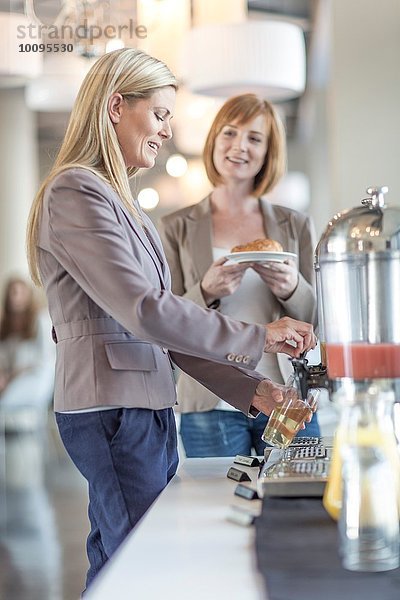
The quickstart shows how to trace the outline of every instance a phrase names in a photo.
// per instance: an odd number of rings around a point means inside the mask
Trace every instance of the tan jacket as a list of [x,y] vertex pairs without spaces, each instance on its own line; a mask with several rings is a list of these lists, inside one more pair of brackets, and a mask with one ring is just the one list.
[[[159,229],[172,277],[172,288],[173,292],[193,301],[202,307],[206,306],[200,287],[201,280],[213,261],[212,246],[212,225],[209,196],[196,204],[182,209],[162,218]],[[264,217],[264,229],[267,236],[281,243],[285,251],[296,253],[298,257],[299,281],[297,288],[288,300],[279,300],[266,288],[266,312],[269,323],[285,315],[315,324],[316,316],[316,298],[314,281],[313,256],[315,245],[315,236],[313,224],[309,217],[294,210],[272,204],[264,199],[260,199],[260,204]],[[218,397],[202,387],[184,374],[180,374],[178,384],[178,411],[183,412],[205,411],[213,409],[219,401]],[[278,360],[284,382],[292,368],[286,355],[278,355]]]
[[256,387],[262,376],[253,371],[262,353],[265,340],[265,329],[261,326],[242,324],[172,294],[170,290],[170,275],[158,234],[148,217],[144,215],[148,236],[130,215],[111,186],[85,169],[68,169],[57,176],[46,189],[39,233],[39,263],[57,341],[57,354],[55,392],[55,410],[64,411],[100,406],[119,406],[158,409],[173,406],[177,398],[169,354],[179,367],[247,414]]

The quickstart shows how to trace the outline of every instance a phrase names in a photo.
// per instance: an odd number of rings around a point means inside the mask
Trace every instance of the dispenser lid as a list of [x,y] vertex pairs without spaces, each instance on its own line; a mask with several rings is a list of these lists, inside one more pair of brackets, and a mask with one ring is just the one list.
[[385,202],[385,194],[389,191],[387,186],[367,188],[368,197],[360,201],[361,205],[338,213],[330,220],[318,244],[316,251],[316,265],[322,258],[333,259],[339,259],[345,255],[357,255],[376,252],[392,253],[400,250],[400,207],[389,207]]

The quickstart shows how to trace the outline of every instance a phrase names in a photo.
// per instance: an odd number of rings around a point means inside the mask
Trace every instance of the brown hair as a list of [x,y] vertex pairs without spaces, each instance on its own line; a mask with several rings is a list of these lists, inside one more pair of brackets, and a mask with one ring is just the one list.
[[[23,339],[31,339],[36,335],[37,321],[38,305],[34,296],[34,292],[32,286],[22,278],[14,277],[8,280],[4,289],[2,306],[0,324],[0,340],[5,340],[13,334],[17,334]],[[15,313],[11,303],[11,289],[16,284],[23,284],[30,292],[29,300],[26,309],[20,313]]]
[[245,124],[259,115],[265,115],[267,127],[267,150],[263,165],[255,177],[253,185],[253,195],[258,196],[272,190],[284,173],[286,168],[286,145],[284,128],[281,120],[274,107],[267,101],[251,93],[231,97],[226,101],[217,114],[212,124],[205,143],[203,158],[207,175],[214,187],[223,183],[223,179],[216,169],[213,160],[213,155],[216,137],[224,126],[235,121],[240,125]]

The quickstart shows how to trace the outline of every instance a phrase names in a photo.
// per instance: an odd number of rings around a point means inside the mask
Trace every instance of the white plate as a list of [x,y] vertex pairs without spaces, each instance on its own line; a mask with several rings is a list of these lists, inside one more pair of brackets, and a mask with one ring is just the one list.
[[231,260],[237,263],[250,262],[257,262],[261,263],[272,262],[284,262],[290,258],[295,258],[298,256],[294,253],[288,252],[279,252],[257,251],[239,252],[230,253],[225,255],[227,259]]

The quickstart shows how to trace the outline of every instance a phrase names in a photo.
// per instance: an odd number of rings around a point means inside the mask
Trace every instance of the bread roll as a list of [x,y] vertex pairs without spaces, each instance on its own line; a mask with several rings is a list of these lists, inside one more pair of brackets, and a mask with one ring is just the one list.
[[240,252],[259,251],[280,252],[284,251],[282,245],[278,242],[271,239],[266,238],[262,239],[257,239],[253,241],[243,245],[238,245],[232,248],[231,253]]

